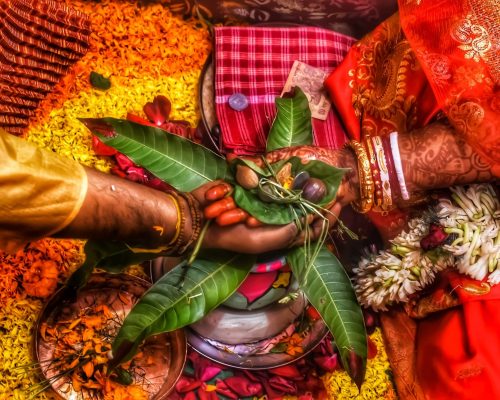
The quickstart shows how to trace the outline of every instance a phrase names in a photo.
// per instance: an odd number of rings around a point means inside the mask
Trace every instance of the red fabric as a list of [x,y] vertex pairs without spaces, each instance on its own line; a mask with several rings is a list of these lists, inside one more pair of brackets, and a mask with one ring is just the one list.
[[[223,144],[226,150],[239,154],[249,154],[262,153],[265,149],[265,144],[268,131],[276,113],[275,98],[280,95],[294,61],[298,60],[315,67],[330,71],[338,65],[354,42],[353,38],[324,29],[308,27],[280,28],[228,27],[220,27],[215,30],[215,59],[216,73],[215,80],[217,117],[221,127]],[[324,147],[339,148],[345,141],[343,128],[335,112],[331,111],[326,121],[313,119],[313,127],[315,135],[315,144]],[[228,104],[229,97],[236,93],[243,93],[249,101],[249,105],[244,111],[234,111]]]
[[[436,2],[400,2],[401,22],[397,14],[386,21],[354,46],[344,61],[327,79],[326,86],[350,136],[357,139],[365,135],[386,135],[394,130],[402,134],[421,128],[429,123],[442,110],[459,133],[481,154],[493,164],[495,174],[500,174],[500,133],[498,129],[500,116],[500,101],[498,95],[498,54],[494,54],[494,41],[488,42],[489,38],[495,39],[491,22],[498,13],[498,5],[492,7],[492,2],[480,0],[442,1]],[[468,399],[500,399],[500,387],[496,379],[500,369],[498,329],[500,322],[498,311],[500,304],[500,285],[490,289],[487,284],[471,280],[457,274],[447,275],[449,292],[457,294],[461,304],[452,309],[434,314],[418,322],[416,353],[416,368],[419,384],[428,400]],[[405,214],[394,212],[387,215],[372,213],[371,218],[388,237],[393,236],[405,221]],[[394,370],[397,383],[401,373],[403,384],[406,370]],[[410,398],[418,398],[414,390]]]
[[500,53],[497,45],[500,40],[499,22],[500,18],[500,4],[492,0],[450,0],[437,3],[427,1],[420,4],[413,2],[400,2],[401,26],[420,63],[422,75],[426,75],[440,108],[454,127],[481,156],[492,164],[495,175],[500,178],[500,94],[499,90],[500,76]]
[[500,386],[497,379],[500,368],[500,343],[498,336],[500,297],[500,284],[489,289],[489,285],[455,274],[450,274],[448,278],[449,286],[459,298],[462,305],[446,311],[433,314],[418,323],[417,340],[416,368],[419,381],[427,399],[432,400],[447,400],[451,398],[465,400],[488,399],[500,399]]

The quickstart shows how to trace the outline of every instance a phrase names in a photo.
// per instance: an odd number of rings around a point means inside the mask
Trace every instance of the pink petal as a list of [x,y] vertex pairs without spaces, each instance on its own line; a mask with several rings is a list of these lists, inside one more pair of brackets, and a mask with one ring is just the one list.
[[177,391],[181,393],[189,392],[194,390],[201,386],[202,382],[194,378],[185,376],[184,375],[179,378],[179,379],[176,385],[176,391]]
[[128,158],[128,157],[121,153],[119,153],[115,155],[115,159],[119,168],[124,171],[126,172],[130,167],[135,167],[135,165],[133,161]]
[[159,127],[167,121],[171,110],[171,104],[169,100],[164,96],[160,96],[155,97],[152,103],[148,102],[143,108],[144,113],[145,113],[149,120]]
[[238,289],[238,293],[242,295],[247,298],[248,302],[251,303],[266,293],[272,286],[278,275],[279,271],[272,271],[272,272],[257,274],[249,274],[248,276]]
[[325,371],[327,372],[331,372],[337,370],[339,367],[339,363],[338,359],[337,354],[334,354],[330,356],[316,356],[313,358],[316,364],[317,365]]
[[290,364],[288,365],[287,365],[275,368],[269,370],[270,373],[284,377],[289,378],[299,378],[303,376],[294,364]]
[[195,367],[195,374],[201,381],[205,382],[213,378],[223,370],[224,368],[220,365],[208,359],[203,357],[199,357],[193,364]]
[[144,183],[147,181],[147,173],[145,169],[140,167],[129,167],[126,171],[127,175],[127,179],[137,182]]
[[221,380],[217,380],[216,385],[217,389],[216,392],[226,397],[236,400],[240,397],[232,391],[226,384],[225,382]]
[[251,382],[251,381],[245,377],[241,376],[232,376],[234,377],[229,377],[224,380],[224,382],[228,387],[239,395],[244,397],[251,396],[255,396],[260,394],[262,390],[262,384],[258,383]]
[[103,143],[96,135],[92,136],[92,147],[97,156],[111,156],[117,154],[118,152],[116,149]]
[[277,390],[286,394],[297,394],[297,388],[296,384],[292,381],[279,376],[274,376],[269,379],[269,382],[270,386]]

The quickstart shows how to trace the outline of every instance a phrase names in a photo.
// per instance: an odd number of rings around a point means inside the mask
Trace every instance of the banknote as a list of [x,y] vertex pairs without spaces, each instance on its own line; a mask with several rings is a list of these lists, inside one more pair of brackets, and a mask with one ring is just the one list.
[[281,95],[290,91],[295,87],[299,87],[306,95],[308,99],[312,117],[317,119],[326,120],[329,112],[331,108],[331,104],[329,100],[323,84],[327,76],[327,73],[320,69],[311,66],[300,61],[296,60],[294,62]]

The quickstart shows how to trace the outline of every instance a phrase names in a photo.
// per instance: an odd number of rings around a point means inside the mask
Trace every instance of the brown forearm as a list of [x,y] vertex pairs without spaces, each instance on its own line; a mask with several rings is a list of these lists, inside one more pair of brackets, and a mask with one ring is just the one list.
[[88,191],[81,209],[74,220],[64,229],[55,235],[60,237],[89,238],[113,240],[121,240],[134,245],[144,247],[156,247],[167,244],[176,233],[177,209],[171,197],[164,193],[127,180],[86,168],[88,179]]
[[420,130],[405,134],[399,135],[399,146],[405,179],[409,194],[428,190],[449,187],[455,185],[484,182],[493,180],[491,165],[479,156],[470,145],[466,142],[455,132],[453,127],[443,123],[434,123]]

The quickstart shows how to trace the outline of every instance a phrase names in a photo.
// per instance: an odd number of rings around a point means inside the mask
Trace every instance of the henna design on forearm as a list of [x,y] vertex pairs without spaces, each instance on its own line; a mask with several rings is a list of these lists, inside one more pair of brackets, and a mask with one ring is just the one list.
[[457,134],[451,126],[441,123],[435,123],[412,133],[399,135],[399,145],[405,178],[407,187],[410,192],[415,192],[448,187],[455,185],[491,181],[493,177],[490,164],[479,156],[470,145]]
[[299,157],[302,161],[307,162],[307,160],[316,160],[321,161],[336,167],[348,169],[343,179],[343,183],[340,187],[337,196],[337,201],[346,204],[359,198],[359,179],[356,158],[352,150],[346,148],[338,150],[312,146],[298,146],[294,147],[280,149],[267,154],[266,157],[269,162],[272,163],[293,157]]

